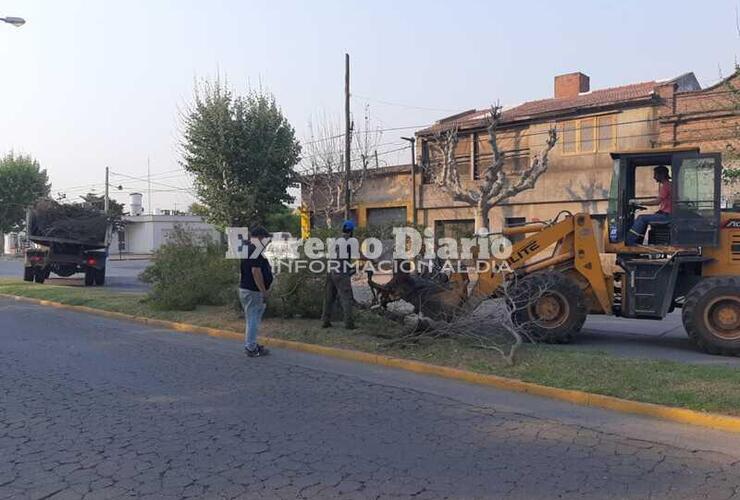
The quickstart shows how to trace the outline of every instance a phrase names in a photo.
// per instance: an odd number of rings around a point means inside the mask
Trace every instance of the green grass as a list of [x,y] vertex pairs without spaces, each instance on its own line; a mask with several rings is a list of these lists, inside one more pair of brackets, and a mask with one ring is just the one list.
[[[442,340],[431,344],[389,349],[378,348],[383,341],[378,335],[398,333],[398,326],[368,313],[358,312],[358,330],[349,331],[337,326],[330,329],[321,329],[319,320],[266,318],[262,333],[273,337],[384,354],[483,373],[500,375],[559,388],[573,389],[640,401],[735,415],[740,415],[740,369],[727,366],[712,366],[616,357],[602,352],[579,350],[577,344],[564,346],[528,345],[521,348],[516,366],[509,367],[494,353],[473,348],[452,340]],[[31,284],[16,280],[0,280],[0,293],[10,294],[143,316],[239,331],[243,331],[243,321],[234,310],[228,307],[200,307],[193,311],[165,311],[153,309],[145,302],[142,294],[109,292],[105,289]]]

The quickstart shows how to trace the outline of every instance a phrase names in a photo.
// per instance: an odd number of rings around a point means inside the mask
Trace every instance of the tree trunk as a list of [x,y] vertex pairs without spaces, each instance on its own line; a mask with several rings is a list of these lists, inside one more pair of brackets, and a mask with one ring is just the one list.
[[475,209],[475,228],[476,232],[483,228],[490,231],[489,220],[489,213],[490,207],[485,203],[478,203]]

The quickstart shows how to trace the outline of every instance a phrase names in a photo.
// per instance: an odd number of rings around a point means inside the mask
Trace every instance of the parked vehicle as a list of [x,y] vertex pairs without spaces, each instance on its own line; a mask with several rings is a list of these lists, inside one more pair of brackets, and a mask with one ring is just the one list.
[[68,277],[78,273],[84,273],[85,286],[104,285],[105,281],[106,266],[111,230],[109,220],[105,214],[97,210],[76,205],[62,205],[50,200],[43,200],[27,212],[27,224],[28,238],[34,245],[25,251],[24,280],[42,283],[53,273],[62,277]]

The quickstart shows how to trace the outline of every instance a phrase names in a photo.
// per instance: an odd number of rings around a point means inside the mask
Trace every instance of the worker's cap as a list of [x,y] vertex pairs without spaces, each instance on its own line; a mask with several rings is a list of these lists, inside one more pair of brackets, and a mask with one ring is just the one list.
[[342,228],[342,232],[346,232],[345,233],[353,231],[355,229],[355,225],[353,221],[351,220],[347,220],[343,222]]

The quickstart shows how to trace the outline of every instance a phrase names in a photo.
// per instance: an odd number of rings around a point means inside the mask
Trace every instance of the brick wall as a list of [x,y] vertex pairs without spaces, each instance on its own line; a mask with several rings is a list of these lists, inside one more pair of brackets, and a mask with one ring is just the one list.
[[740,71],[726,80],[704,90],[691,92],[675,92],[674,85],[668,85],[658,88],[662,104],[658,107],[659,125],[659,143],[663,147],[695,146],[706,152],[721,152],[729,161],[731,151],[740,152]]

